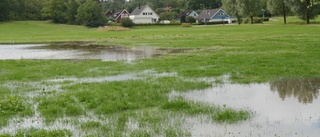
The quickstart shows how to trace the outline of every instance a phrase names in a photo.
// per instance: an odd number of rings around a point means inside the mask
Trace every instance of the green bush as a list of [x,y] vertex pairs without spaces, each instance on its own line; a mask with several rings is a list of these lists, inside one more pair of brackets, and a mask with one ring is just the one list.
[[[263,18],[255,17],[253,19],[254,24],[255,23],[263,23]],[[251,23],[251,19],[249,18],[245,18],[244,20],[243,18],[243,23],[247,24],[250,23]]]
[[186,17],[186,22],[189,23],[195,23],[196,21],[194,17],[190,16]]
[[134,25],[133,21],[129,18],[124,18],[122,19],[121,20],[121,26],[130,28],[131,27],[135,26]]

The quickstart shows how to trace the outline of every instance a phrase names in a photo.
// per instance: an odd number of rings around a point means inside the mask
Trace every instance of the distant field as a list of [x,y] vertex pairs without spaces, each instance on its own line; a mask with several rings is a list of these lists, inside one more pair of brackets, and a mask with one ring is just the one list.
[[[246,120],[252,116],[251,110],[240,110],[226,106],[214,106],[186,100],[182,97],[169,97],[173,91],[181,93],[196,89],[204,89],[210,87],[215,83],[222,83],[221,76],[230,76],[230,81],[239,83],[266,82],[284,78],[319,77],[320,73],[320,25],[299,25],[291,24],[283,25],[279,16],[278,21],[271,21],[264,24],[246,25],[229,25],[195,26],[188,28],[176,26],[144,26],[135,27],[127,31],[99,31],[98,29],[79,26],[52,24],[45,22],[24,21],[4,23],[0,23],[0,43],[6,44],[11,42],[18,43],[44,43],[78,41],[91,41],[96,44],[126,46],[130,47],[145,46],[157,48],[173,48],[181,51],[169,53],[155,58],[138,60],[130,63],[124,61],[110,62],[105,62],[94,60],[0,60],[0,136],[9,136],[10,131],[6,132],[1,129],[7,126],[13,118],[17,118],[20,122],[27,120],[34,121],[38,120],[48,130],[23,129],[18,126],[12,134],[22,135],[74,136],[99,136],[103,135],[118,136],[190,136],[190,132],[182,125],[186,118],[206,115],[210,121],[232,123]],[[113,80],[101,82],[101,79],[120,76],[129,74],[126,80]],[[211,81],[204,81],[200,78],[214,79]],[[90,77],[92,81],[80,81]]]

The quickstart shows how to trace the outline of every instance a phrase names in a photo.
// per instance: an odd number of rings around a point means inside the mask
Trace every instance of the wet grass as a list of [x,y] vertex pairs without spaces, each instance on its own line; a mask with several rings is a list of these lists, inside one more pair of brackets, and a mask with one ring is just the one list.
[[[193,80],[197,78],[209,78],[228,75],[233,82],[247,83],[254,82],[265,82],[283,78],[314,77],[320,76],[319,47],[320,26],[314,25],[285,25],[273,22],[268,25],[251,25],[197,26],[189,28],[183,28],[175,26],[164,26],[135,27],[125,32],[102,32],[95,29],[89,29],[82,27],[66,25],[56,25],[43,22],[14,22],[0,24],[0,43],[8,43],[9,40],[13,40],[17,43],[42,43],[64,41],[94,41],[100,44],[124,45],[132,47],[137,46],[170,47],[185,51],[177,53],[169,53],[156,58],[139,60],[129,63],[120,61],[116,62],[105,62],[94,60],[0,60],[0,67],[0,108],[4,113],[0,112],[0,130],[8,125],[12,118],[30,118],[38,111],[48,129],[54,129],[58,131],[46,130],[35,131],[27,130],[17,130],[15,134],[25,133],[31,136],[40,132],[44,134],[57,134],[69,137],[69,130],[75,136],[191,136],[190,131],[183,126],[186,117],[207,116],[214,121],[232,123],[248,119],[251,115],[248,111],[240,110],[188,101],[180,97],[170,98],[169,94],[173,91],[181,93],[196,89],[204,89],[210,87],[213,83]],[[122,81],[88,82],[77,82],[65,80],[61,82],[51,83],[45,80],[61,78],[79,78],[109,76],[128,73],[139,74],[140,79],[133,79]],[[144,71],[150,71],[157,74],[166,73],[175,73],[171,76],[157,76]],[[32,105],[38,104],[36,111]],[[3,132],[2,136],[9,135]],[[56,86],[60,88],[51,88]]]

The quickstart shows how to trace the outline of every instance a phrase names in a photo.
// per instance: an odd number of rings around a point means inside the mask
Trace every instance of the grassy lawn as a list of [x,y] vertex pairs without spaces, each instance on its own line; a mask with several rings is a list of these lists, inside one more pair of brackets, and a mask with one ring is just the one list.
[[[190,132],[183,126],[185,118],[199,116],[207,116],[211,121],[232,123],[247,119],[252,116],[250,110],[241,110],[220,106],[214,106],[186,100],[179,96],[170,97],[172,91],[181,93],[196,89],[204,89],[212,86],[215,81],[202,81],[198,78],[216,78],[220,76],[229,75],[232,82],[246,83],[257,82],[267,82],[283,78],[314,77],[320,77],[320,64],[319,60],[320,46],[320,25],[283,25],[281,21],[255,25],[231,25],[197,26],[189,28],[184,28],[177,26],[155,26],[135,27],[128,31],[101,31],[97,29],[78,26],[52,24],[45,22],[22,21],[20,22],[0,23],[0,43],[7,43],[11,41],[18,43],[43,43],[77,41],[91,41],[96,44],[129,46],[127,47],[148,46],[158,48],[174,48],[183,52],[166,54],[156,58],[139,60],[129,63],[121,61],[115,62],[105,62],[94,60],[0,60],[0,130],[8,126],[14,118],[21,123],[29,119],[45,125],[48,130],[36,129],[19,129],[14,133],[17,137],[26,134],[30,136],[44,135],[51,136],[99,136],[103,135],[116,136],[190,136]],[[115,76],[129,74],[128,80],[112,81],[80,81],[86,78],[99,79]],[[10,136],[8,132],[0,136]]]

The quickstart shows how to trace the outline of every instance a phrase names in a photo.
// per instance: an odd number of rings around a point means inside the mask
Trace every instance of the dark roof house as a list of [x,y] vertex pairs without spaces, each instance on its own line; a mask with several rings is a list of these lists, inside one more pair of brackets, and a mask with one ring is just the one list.
[[113,15],[114,18],[116,22],[121,22],[119,21],[123,18],[128,18],[130,16],[129,12],[124,9],[125,10],[120,11],[116,11]]
[[179,22],[180,22],[184,15],[185,18],[186,17],[190,16],[195,18],[198,17],[199,14],[193,10],[186,10],[182,12],[176,17],[176,19],[175,20]]
[[224,10],[220,9],[207,9],[209,10],[204,10],[199,14],[200,15],[196,17],[196,19],[199,23],[199,21],[206,22],[226,22],[230,23],[235,20],[235,19],[228,15]]

